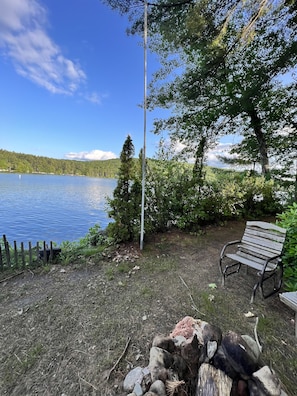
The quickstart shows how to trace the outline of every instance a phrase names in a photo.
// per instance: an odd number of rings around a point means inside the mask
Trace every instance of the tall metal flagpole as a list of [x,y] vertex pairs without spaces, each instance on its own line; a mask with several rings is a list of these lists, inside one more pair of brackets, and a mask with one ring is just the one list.
[[140,244],[140,249],[143,250],[144,228],[144,217],[145,195],[145,190],[146,168],[146,129],[147,123],[146,119],[147,105],[147,0],[145,0],[144,3],[144,122],[143,141],[142,164],[142,191],[141,214],[141,221]]

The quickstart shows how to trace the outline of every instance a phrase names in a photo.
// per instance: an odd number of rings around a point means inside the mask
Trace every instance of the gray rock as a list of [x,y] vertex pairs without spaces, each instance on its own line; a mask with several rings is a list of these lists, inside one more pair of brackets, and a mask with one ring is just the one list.
[[149,388],[152,383],[151,375],[150,371],[148,367],[144,367],[142,371],[143,373],[143,377],[141,385],[144,392]]
[[257,343],[253,338],[248,335],[243,335],[241,336],[247,344],[249,348],[247,351],[251,356],[254,360],[256,362],[258,362],[260,357],[261,352]]
[[143,378],[143,370],[141,367],[137,367],[133,369],[127,374],[127,375],[124,380],[123,387],[124,391],[127,392],[132,392],[134,388],[136,383],[141,383]]
[[158,396],[166,396],[166,391],[165,384],[160,380],[156,380],[151,386],[149,390],[154,393]]
[[258,371],[253,373],[253,377],[261,390],[263,390],[263,393],[268,396],[280,396],[281,394],[281,386],[280,381],[273,370],[271,370],[268,366],[264,366],[259,370]]
[[134,387],[133,392],[136,396],[143,396],[143,391],[141,386],[140,383],[137,382]]
[[149,368],[151,373],[152,382],[154,382],[159,379],[163,379],[165,381],[167,377],[167,374],[166,369],[167,369],[171,366],[173,362],[173,358],[172,354],[165,350],[161,348],[157,347],[152,347],[150,350]]

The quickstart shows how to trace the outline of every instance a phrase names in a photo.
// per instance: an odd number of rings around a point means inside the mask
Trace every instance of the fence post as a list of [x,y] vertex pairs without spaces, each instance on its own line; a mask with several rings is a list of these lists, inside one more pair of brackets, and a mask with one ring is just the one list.
[[0,245],[0,266],[1,272],[3,269],[3,265],[2,256],[2,252],[1,243]]
[[37,240],[36,247],[36,266],[39,266],[39,261],[41,257],[40,256],[39,247],[39,243]]
[[24,248],[24,244],[25,243],[21,242],[21,249],[22,263],[22,267],[24,270],[25,266],[25,255]]
[[15,268],[18,268],[18,256],[17,247],[17,243],[18,242],[14,241],[14,254],[15,264]]
[[47,262],[47,254],[46,243],[44,240],[43,245],[43,260],[45,266]]
[[6,256],[7,266],[10,267],[11,265],[10,256],[9,243],[8,243],[5,235],[3,235],[4,246],[5,248]]
[[30,240],[28,244],[29,248],[29,265],[31,268],[32,262],[32,245]]
[[53,250],[53,243],[54,242],[50,241],[50,262],[54,261],[53,260],[54,255]]

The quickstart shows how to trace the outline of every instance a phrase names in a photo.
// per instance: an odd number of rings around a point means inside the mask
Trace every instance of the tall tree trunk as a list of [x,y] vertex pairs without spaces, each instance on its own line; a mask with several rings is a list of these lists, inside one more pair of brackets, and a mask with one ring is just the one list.
[[193,169],[193,177],[194,179],[200,187],[203,185],[204,178],[204,174],[203,170],[205,153],[206,147],[206,143],[207,141],[205,136],[202,136],[195,154],[196,159],[195,162]]
[[296,164],[295,175],[295,179],[294,188],[295,186],[294,191],[294,201],[297,202],[297,161]]
[[268,180],[270,177],[270,170],[269,161],[265,136],[262,130],[262,121],[254,107],[253,106],[249,112],[249,115],[251,119],[251,125],[253,129],[259,145],[259,150],[261,162],[262,173]]

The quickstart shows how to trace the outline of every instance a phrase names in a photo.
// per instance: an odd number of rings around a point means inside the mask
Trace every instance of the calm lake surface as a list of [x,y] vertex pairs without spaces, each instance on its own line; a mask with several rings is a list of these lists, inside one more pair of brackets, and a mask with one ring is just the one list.
[[106,196],[111,197],[117,182],[115,179],[106,179],[72,176],[17,174],[0,173],[0,238],[4,233],[11,245],[15,239],[16,243],[25,242],[25,247],[30,240],[34,245],[38,241],[55,242],[59,244],[63,241],[75,241],[86,235],[91,227],[98,223],[103,230],[110,221],[106,212]]

